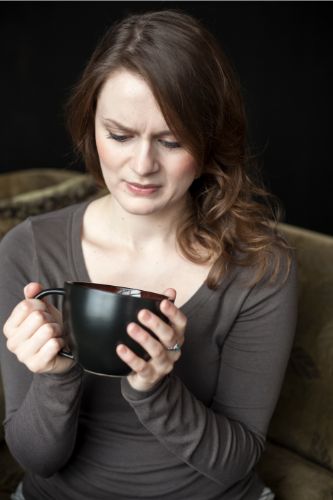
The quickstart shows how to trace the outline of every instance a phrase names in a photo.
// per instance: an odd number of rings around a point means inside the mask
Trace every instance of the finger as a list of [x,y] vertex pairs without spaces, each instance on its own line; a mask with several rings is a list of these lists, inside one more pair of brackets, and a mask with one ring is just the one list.
[[46,306],[46,308],[48,312],[56,322],[62,325],[63,323],[63,319],[62,312],[54,306],[54,305],[47,302],[45,302]]
[[161,302],[160,308],[163,313],[168,319],[170,323],[168,324],[153,313],[145,309],[140,311],[138,315],[139,322],[154,332],[163,344],[167,347],[173,346],[177,343],[181,346],[184,340],[184,334],[187,322],[186,316],[171,302],[167,300]]
[[33,299],[26,299],[17,304],[10,315],[6,322],[4,326],[4,333],[7,338],[11,335],[12,331],[20,326],[28,317],[33,311],[46,311],[46,304],[41,301]]
[[166,295],[169,299],[171,301],[175,301],[176,297],[176,290],[172,288],[167,288],[163,293],[163,295]]
[[166,347],[162,343],[158,341],[142,328],[138,325],[132,322],[128,327],[127,331],[130,336],[143,347],[150,357],[155,366],[155,370],[159,373],[168,373],[172,370],[174,362],[177,360],[180,355],[180,351],[178,354],[178,357],[173,357],[172,362]]
[[19,346],[33,336],[36,331],[45,323],[51,323],[54,321],[51,315],[50,315],[45,311],[37,310],[33,310],[22,322],[17,328],[12,329],[9,333],[7,343],[7,347],[11,352],[15,352]]
[[31,358],[25,363],[29,370],[35,373],[41,373],[50,371],[54,370],[56,363],[60,361],[58,355],[62,348],[63,349],[65,344],[64,340],[60,337],[56,338],[53,338],[46,342],[38,352],[36,355]]
[[160,305],[160,309],[163,314],[167,317],[172,327],[176,333],[177,338],[176,342],[180,343],[179,342],[184,336],[185,331],[187,323],[187,318],[184,313],[171,302],[167,300],[163,300]]
[[[168,324],[149,310],[145,309],[138,312],[138,318],[141,324],[146,327],[150,329],[166,347],[175,344],[177,341],[176,335],[174,329]],[[171,305],[170,301],[165,300],[165,301]]]
[[33,310],[30,314],[21,324],[19,330],[19,334],[24,338],[29,338],[33,334],[41,327],[45,324],[52,323],[54,322],[54,318],[45,310]]
[[16,355],[19,360],[24,363],[26,360],[30,359],[37,354],[50,339],[54,338],[58,338],[62,336],[62,329],[58,323],[46,323],[39,328],[28,340],[20,345],[17,350]]
[[161,359],[166,358],[166,353],[165,346],[159,341],[151,335],[143,328],[139,325],[135,323],[130,323],[127,328],[127,331],[130,337],[134,339],[137,343],[141,345],[144,349],[152,358],[157,359]]
[[42,291],[43,288],[41,284],[36,282],[31,282],[25,286],[24,289],[24,295],[26,299],[33,298],[41,291]]
[[142,358],[136,355],[133,351],[123,344],[119,344],[116,349],[116,351],[118,355],[129,367],[132,371],[142,373],[147,369],[147,362]]
[[[36,282],[32,282],[30,283],[24,287],[24,294],[27,300],[28,299],[33,299],[37,294],[43,290],[43,288],[41,284]],[[47,299],[35,299],[45,304],[48,311],[58,322],[62,322],[62,316],[59,310],[54,306],[48,302],[47,303]]]

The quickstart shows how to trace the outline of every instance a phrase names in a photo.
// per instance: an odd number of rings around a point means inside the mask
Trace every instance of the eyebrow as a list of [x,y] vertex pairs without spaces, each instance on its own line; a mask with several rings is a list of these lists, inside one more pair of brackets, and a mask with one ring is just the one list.
[[[106,118],[102,117],[103,122],[105,122],[105,124],[113,125],[127,133],[132,134],[136,133],[136,131],[135,130],[125,126],[126,125],[121,124],[115,120],[110,118]],[[157,137],[166,136],[173,136],[174,134],[168,129],[167,129],[155,134],[153,135]]]

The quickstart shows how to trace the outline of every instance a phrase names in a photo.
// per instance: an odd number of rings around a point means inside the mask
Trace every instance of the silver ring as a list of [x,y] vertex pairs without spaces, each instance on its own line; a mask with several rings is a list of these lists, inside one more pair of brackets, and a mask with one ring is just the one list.
[[177,343],[173,346],[165,348],[167,349],[167,351],[177,352],[181,351],[181,346]]

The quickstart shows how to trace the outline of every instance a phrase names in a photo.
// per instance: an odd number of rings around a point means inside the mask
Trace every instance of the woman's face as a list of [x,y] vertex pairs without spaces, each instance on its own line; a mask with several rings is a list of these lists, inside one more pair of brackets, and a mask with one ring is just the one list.
[[118,70],[105,82],[98,99],[95,120],[95,132],[96,144],[103,176],[107,187],[112,194],[112,198],[127,212],[144,215],[156,213],[165,213],[170,210],[183,210],[187,191],[196,176],[196,164],[192,155],[179,143],[168,127],[156,101],[147,83],[139,76],[126,70]]

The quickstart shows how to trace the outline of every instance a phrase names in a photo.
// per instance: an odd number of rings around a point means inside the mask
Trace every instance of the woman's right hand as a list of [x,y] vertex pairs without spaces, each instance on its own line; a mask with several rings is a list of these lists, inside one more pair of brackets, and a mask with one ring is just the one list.
[[24,293],[25,299],[15,307],[4,325],[4,334],[7,339],[7,347],[11,352],[15,354],[19,361],[25,364],[29,370],[35,373],[62,373],[68,371],[75,362],[68,358],[59,355],[59,351],[65,347],[65,342],[63,338],[62,317],[61,313],[52,305],[38,299],[32,298],[42,290],[42,286],[38,283],[32,282],[27,285],[24,289]]

